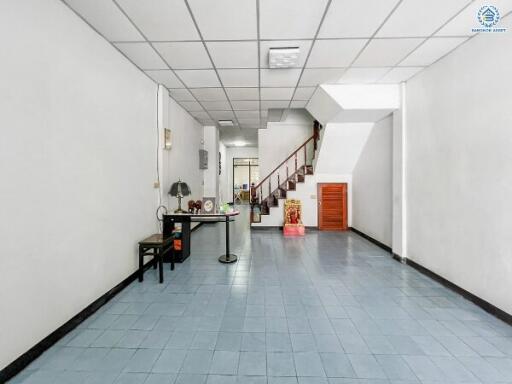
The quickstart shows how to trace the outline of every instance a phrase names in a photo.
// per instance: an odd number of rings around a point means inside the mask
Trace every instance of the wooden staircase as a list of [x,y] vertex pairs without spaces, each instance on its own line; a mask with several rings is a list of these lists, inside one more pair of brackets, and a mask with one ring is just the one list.
[[279,206],[278,200],[287,198],[287,192],[296,190],[297,184],[305,182],[306,176],[313,174],[313,161],[316,155],[317,147],[319,136],[320,124],[315,121],[313,135],[293,152],[268,175],[255,186],[251,188],[251,213],[250,217],[251,223],[261,223],[261,216],[270,214],[271,208]]

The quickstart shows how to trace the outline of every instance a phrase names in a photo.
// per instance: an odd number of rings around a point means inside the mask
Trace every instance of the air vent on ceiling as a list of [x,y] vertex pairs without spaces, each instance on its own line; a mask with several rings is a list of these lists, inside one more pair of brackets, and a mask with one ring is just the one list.
[[225,127],[234,126],[233,121],[231,120],[219,120],[218,123],[220,126]]
[[300,51],[299,47],[282,47],[278,48],[269,48],[269,68],[288,68],[297,67],[299,58]]

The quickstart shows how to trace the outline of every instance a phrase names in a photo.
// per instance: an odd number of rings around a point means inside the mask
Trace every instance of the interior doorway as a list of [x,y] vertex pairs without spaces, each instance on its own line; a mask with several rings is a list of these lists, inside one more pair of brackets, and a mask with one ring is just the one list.
[[341,231],[348,229],[347,210],[347,183],[318,183],[317,187],[318,227],[320,230]]
[[232,185],[233,193],[233,200],[234,204],[250,204],[250,187],[254,182],[254,185],[258,184],[259,178],[259,166],[257,158],[233,158],[233,181]]

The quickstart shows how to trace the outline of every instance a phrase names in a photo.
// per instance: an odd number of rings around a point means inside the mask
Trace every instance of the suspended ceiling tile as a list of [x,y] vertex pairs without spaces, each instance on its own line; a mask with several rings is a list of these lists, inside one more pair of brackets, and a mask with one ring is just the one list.
[[240,87],[242,88],[226,88],[226,91],[231,101],[232,100],[259,100],[259,89],[255,87],[251,88],[246,88]]
[[348,69],[338,83],[347,84],[358,84],[375,83],[387,73],[392,67],[384,67],[362,68],[358,68],[354,67]]
[[238,111],[249,110],[254,110],[259,109],[259,101],[256,100],[252,101],[247,101],[233,100],[235,101],[231,101],[232,106],[235,111],[240,110]]
[[262,100],[261,103],[261,108],[262,110],[266,110],[272,108],[287,108],[289,104],[290,100]]
[[143,36],[137,30],[130,21],[112,1],[96,0],[66,0],[65,2],[105,37],[108,41],[144,41]]
[[258,69],[219,69],[218,72],[224,86],[227,87],[258,87]]
[[202,111],[204,110],[202,106],[196,101],[182,101],[178,103],[188,111],[191,112]]
[[176,73],[189,88],[219,87],[220,87],[220,83],[214,70],[177,70]]
[[319,26],[328,0],[260,0],[260,37],[263,39],[308,39],[314,37]]
[[302,76],[300,81],[299,86],[312,86],[316,87],[320,84],[333,83],[337,83],[345,71],[345,68],[306,68]]
[[261,88],[261,100],[290,100],[293,94],[294,88]]
[[203,101],[202,104],[206,110],[211,111],[222,111],[229,110],[230,112],[231,108],[230,103],[227,101]]
[[429,39],[400,63],[400,65],[409,66],[428,66],[448,53],[467,40],[466,36],[461,38],[431,38]]
[[152,79],[156,81],[157,83],[162,84],[168,88],[184,88],[184,86],[174,74],[171,70],[146,70],[145,73],[149,75]]
[[307,105],[308,101],[304,100],[293,100],[291,103],[290,108],[300,109],[305,107]]
[[195,99],[191,92],[189,90],[185,89],[169,89],[169,93],[172,98],[177,101],[194,101]]
[[396,5],[399,0],[333,0],[321,28],[319,35],[320,38],[334,38],[371,37]]
[[144,70],[147,69],[168,69],[168,67],[165,63],[148,43],[116,43],[115,46],[120,50],[135,64],[140,68]]
[[235,42],[208,42],[207,46],[213,61],[217,68],[258,68],[258,46],[256,41],[239,41]]
[[423,69],[425,67],[395,67],[382,78],[379,81],[379,83],[399,83],[407,80]]
[[367,41],[367,39],[345,39],[341,40],[317,40],[314,45],[310,56],[307,63],[307,68],[332,67],[345,67],[350,65]]
[[448,1],[444,0],[403,0],[402,2],[378,32],[376,37],[428,37],[433,33],[452,17],[462,10],[469,2],[469,0],[452,0]]
[[190,90],[195,97],[200,101],[227,101],[226,96],[224,90],[221,88],[192,88]]
[[171,43],[154,43],[153,45],[166,61],[173,69],[205,69],[212,68],[211,62],[202,42],[173,42]]
[[394,66],[410,53],[415,48],[425,40],[422,38],[407,38],[405,39],[373,39],[363,51],[356,61],[354,62],[354,66]]
[[309,100],[315,91],[317,87],[298,87],[295,92],[293,99],[296,100]]
[[302,70],[297,68],[285,68],[281,69],[261,69],[261,87],[295,87],[296,85]]
[[232,40],[257,39],[257,19],[256,0],[187,0],[191,8],[200,30],[205,40]]
[[151,41],[195,40],[199,40],[199,36],[193,22],[189,12],[183,0],[153,0],[149,1],[133,0],[117,0],[118,3],[131,19],[145,35]]

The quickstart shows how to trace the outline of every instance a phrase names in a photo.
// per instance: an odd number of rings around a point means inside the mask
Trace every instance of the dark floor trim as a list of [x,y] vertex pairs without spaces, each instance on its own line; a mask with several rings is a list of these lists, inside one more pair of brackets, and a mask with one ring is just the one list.
[[[113,288],[104,294],[76,315],[30,349],[0,371],[0,383],[3,383],[16,375],[29,365],[33,361],[67,334],[74,329],[109,301],[130,284],[138,278],[138,271],[135,271],[129,276]],[[144,269],[146,270],[152,266],[153,259],[145,264]]]
[[512,315],[498,308],[492,304],[471,293],[434,272],[410,259],[398,256],[399,261],[410,266],[425,275],[438,282],[447,288],[459,294],[466,299],[470,301],[492,315],[508,324],[512,326]]
[[377,240],[353,227],[350,227],[350,230],[354,232],[364,238],[369,241],[388,252],[392,253],[392,248],[388,246]]

